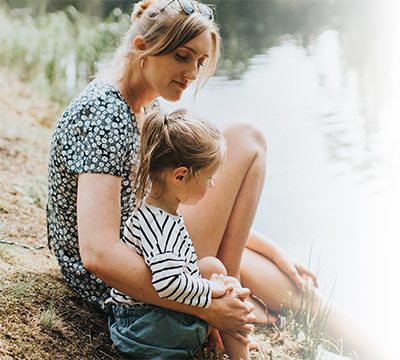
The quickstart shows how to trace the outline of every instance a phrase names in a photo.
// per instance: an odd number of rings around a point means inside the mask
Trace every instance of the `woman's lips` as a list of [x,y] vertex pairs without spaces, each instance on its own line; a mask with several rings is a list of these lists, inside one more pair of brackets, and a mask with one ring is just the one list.
[[179,87],[185,90],[188,86],[190,84],[186,83],[177,81],[174,81]]

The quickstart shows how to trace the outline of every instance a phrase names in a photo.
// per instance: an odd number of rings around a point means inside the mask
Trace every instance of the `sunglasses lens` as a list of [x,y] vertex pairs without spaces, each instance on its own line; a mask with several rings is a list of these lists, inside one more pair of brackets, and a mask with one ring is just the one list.
[[199,13],[208,18],[211,20],[213,20],[213,13],[211,9],[207,6],[203,4],[198,3],[197,5]]
[[181,7],[185,12],[185,13],[189,15],[193,14],[195,10],[192,4],[189,0],[178,0],[179,3]]

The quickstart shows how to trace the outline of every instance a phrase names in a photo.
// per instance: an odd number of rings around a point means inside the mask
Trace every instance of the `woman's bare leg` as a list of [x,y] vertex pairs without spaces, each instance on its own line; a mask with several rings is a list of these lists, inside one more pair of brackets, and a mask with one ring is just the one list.
[[[300,302],[299,292],[293,282],[272,262],[262,255],[249,249],[245,249],[242,259],[241,270],[242,285],[251,289],[252,293],[261,299],[267,305],[269,309],[275,312],[280,312],[282,304],[287,308],[291,307],[293,302],[294,307],[299,306]],[[324,309],[326,305],[330,310],[327,329],[332,329],[330,336],[336,340],[343,340],[344,349],[344,353],[356,353],[360,360],[371,360],[386,359],[391,360],[391,358],[384,354],[382,349],[378,349],[377,342],[363,329],[352,319],[351,315],[346,312],[317,289],[310,285],[308,298],[313,294],[314,298],[312,311],[316,314],[319,309]]]
[[253,221],[264,183],[265,175],[265,167],[266,145],[264,137],[260,131],[249,125],[240,124],[231,127],[222,132],[226,139],[228,151],[226,161],[216,177],[214,186],[202,200],[195,206],[182,206],[180,209],[199,258],[207,256],[217,256],[225,265],[228,275],[240,278],[240,264],[243,250]]

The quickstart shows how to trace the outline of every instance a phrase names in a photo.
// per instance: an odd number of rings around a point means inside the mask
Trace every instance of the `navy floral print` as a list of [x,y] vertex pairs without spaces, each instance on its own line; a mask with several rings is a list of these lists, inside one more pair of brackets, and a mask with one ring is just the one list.
[[69,284],[79,293],[96,306],[102,308],[105,300],[109,297],[110,287],[84,268],[79,253],[77,219],[77,196],[78,174],[83,173],[111,174],[121,177],[121,236],[123,231],[123,227],[131,212],[134,199],[132,195],[133,170],[138,161],[138,153],[140,141],[140,131],[134,114],[119,91],[109,84],[99,81],[95,81],[88,85],[63,113],[56,126],[52,139],[49,159],[47,220],[49,241],[53,243],[54,251],[63,275]]

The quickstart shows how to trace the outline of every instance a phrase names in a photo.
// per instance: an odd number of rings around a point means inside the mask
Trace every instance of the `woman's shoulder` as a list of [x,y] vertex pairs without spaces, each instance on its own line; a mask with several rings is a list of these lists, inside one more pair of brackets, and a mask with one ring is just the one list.
[[86,86],[84,90],[76,97],[66,109],[62,115],[59,122],[59,126],[74,126],[85,123],[84,127],[93,127],[98,126],[103,123],[106,124],[114,123],[115,127],[126,127],[130,128],[135,122],[135,116],[120,92],[113,86],[103,81],[95,80]]
[[102,111],[111,108],[119,108],[125,112],[129,113],[129,107],[122,95],[115,87],[103,81],[99,80],[94,80],[86,86],[86,87],[78,96],[73,103],[75,107],[85,107],[89,106],[102,107]]

